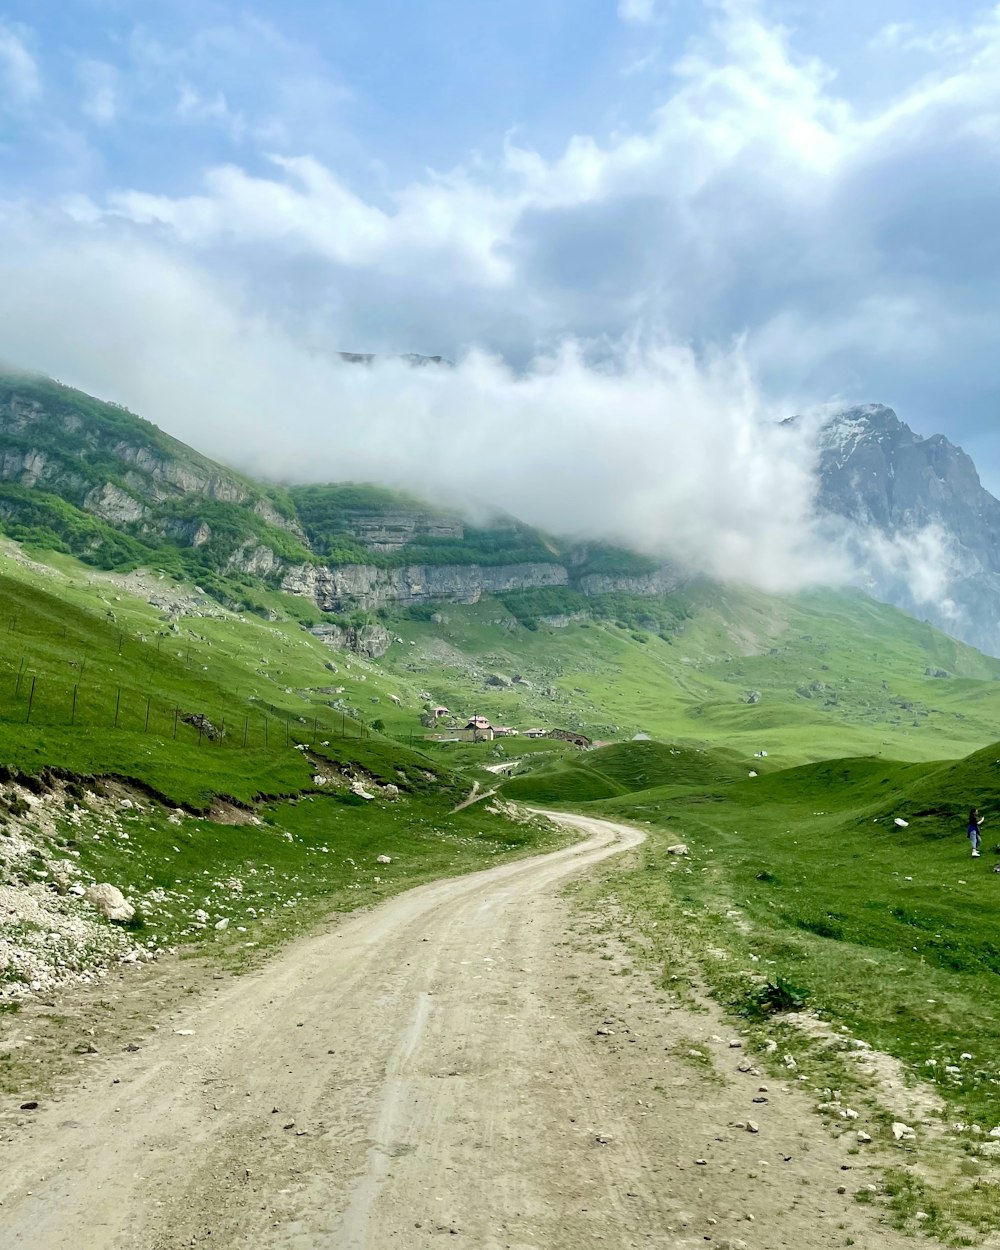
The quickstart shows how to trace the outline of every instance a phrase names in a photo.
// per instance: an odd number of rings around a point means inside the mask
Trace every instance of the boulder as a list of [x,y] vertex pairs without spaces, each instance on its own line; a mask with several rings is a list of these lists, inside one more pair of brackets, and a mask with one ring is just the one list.
[[678,843],[667,848],[667,853],[676,856],[687,856],[689,852],[687,845],[683,843]]
[[101,883],[90,886],[83,896],[108,920],[119,923],[126,923],[135,917],[135,909],[125,898],[119,889],[108,883]]

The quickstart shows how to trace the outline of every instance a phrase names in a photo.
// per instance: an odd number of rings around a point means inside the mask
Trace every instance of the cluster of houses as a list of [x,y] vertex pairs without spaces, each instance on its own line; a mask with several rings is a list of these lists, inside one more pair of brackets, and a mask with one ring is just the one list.
[[[547,738],[565,741],[584,748],[592,746],[591,741],[584,735],[567,730],[536,727],[522,730],[513,727],[494,725],[484,716],[475,715],[468,720],[464,727],[450,730],[445,734],[434,735],[438,741],[462,741],[477,742],[490,741],[501,738],[522,736],[531,739]],[[435,722],[452,714],[446,707],[434,707],[433,712]]]

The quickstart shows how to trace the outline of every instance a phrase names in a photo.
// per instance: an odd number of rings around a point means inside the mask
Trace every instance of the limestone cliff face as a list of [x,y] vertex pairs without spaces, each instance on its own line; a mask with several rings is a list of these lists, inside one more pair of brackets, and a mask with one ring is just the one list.
[[323,624],[312,627],[311,632],[331,647],[342,650],[347,649],[371,659],[378,659],[386,654],[393,642],[393,638],[385,628],[376,622],[372,622],[365,625],[343,627],[332,624]]
[[830,419],[820,434],[819,507],[827,519],[846,521],[845,540],[863,576],[863,587],[875,596],[929,621],[948,633],[994,655],[1000,655],[1000,502],[982,486],[974,463],[966,453],[943,436],[919,437],[886,406],[872,404],[845,410]]
[[357,514],[348,517],[348,528],[351,535],[374,552],[393,553],[420,538],[445,539],[461,542],[464,537],[464,526],[461,521],[429,513],[401,509],[393,512],[384,512],[376,516]]
[[84,497],[83,506],[86,510],[94,513],[113,525],[127,524],[142,520],[147,514],[147,508],[130,493],[111,483],[105,483],[99,487],[95,487]]
[[586,574],[578,578],[575,583],[576,589],[589,597],[613,593],[622,593],[640,597],[651,597],[668,594],[682,584],[685,579],[679,570],[667,566],[648,573],[629,575],[599,574]]
[[357,608],[371,609],[394,603],[405,605],[436,600],[475,603],[484,595],[526,589],[569,585],[569,575],[565,567],[558,564],[527,563],[501,566],[461,565],[411,565],[390,569],[364,564],[323,567],[300,565],[289,569],[282,579],[282,589],[290,593],[309,596],[324,611],[342,611]]

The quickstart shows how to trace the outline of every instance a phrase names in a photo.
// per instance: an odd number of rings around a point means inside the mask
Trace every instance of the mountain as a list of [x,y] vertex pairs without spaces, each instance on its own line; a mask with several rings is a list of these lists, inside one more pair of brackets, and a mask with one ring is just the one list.
[[819,507],[823,515],[846,522],[845,536],[856,562],[864,573],[863,589],[991,654],[1000,655],[1000,502],[983,487],[972,459],[942,435],[920,438],[887,406],[872,404],[841,411],[826,422],[820,434]]
[[[201,455],[130,412],[39,376],[0,375],[0,524],[13,537],[72,554],[100,568],[122,570],[142,564],[192,579],[222,602],[267,614],[273,593],[333,617],[425,608],[440,602],[476,603],[482,596],[525,596],[514,605],[524,620],[583,615],[636,616],[609,601],[616,596],[660,602],[691,580],[681,569],[613,546],[567,541],[500,514],[474,524],[451,508],[371,485],[344,483],[283,488],[262,485]],[[831,416],[821,431],[818,507],[833,538],[849,547],[864,590],[992,654],[1000,654],[1000,503],[982,487],[971,458],[940,436],[922,439],[885,406],[867,404]],[[647,618],[670,622],[670,610],[649,607]]]
[[35,375],[0,376],[0,522],[12,537],[73,554],[98,567],[121,570],[142,563],[191,577],[222,601],[258,608],[260,586],[308,600],[323,612],[342,613],[447,600],[474,602],[483,594],[538,590],[565,591],[560,610],[606,593],[660,596],[678,584],[679,573],[645,557],[601,545],[565,543],[506,516],[473,526],[453,511],[375,486],[345,483],[284,489],[264,486],[211,461],[125,409]]
[[[75,580],[81,569],[48,554],[64,552],[93,567],[89,580],[106,615],[122,620],[121,596],[134,592],[159,631],[183,632],[185,619],[231,622],[237,638],[248,612],[275,623],[278,632],[300,625],[334,652],[339,710],[353,716],[372,701],[389,732],[409,736],[432,705],[488,716],[500,725],[548,725],[602,739],[649,733],[688,743],[738,743],[750,759],[761,749],[790,761],[890,747],[909,759],[961,752],[997,735],[1000,663],[859,592],[827,592],[783,598],[697,579],[641,555],[606,545],[569,542],[502,515],[474,523],[447,508],[379,487],[347,483],[279,489],[257,483],[200,455],[124,409],[39,377],[0,377],[0,528]],[[869,433],[845,419],[827,431],[825,506],[860,513],[857,487],[836,496],[834,475]],[[871,504],[876,523],[890,527],[894,515]],[[276,668],[262,668],[288,694]]]

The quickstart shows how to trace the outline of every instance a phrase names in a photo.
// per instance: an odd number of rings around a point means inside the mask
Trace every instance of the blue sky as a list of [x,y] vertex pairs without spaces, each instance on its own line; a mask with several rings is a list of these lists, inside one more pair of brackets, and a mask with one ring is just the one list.
[[[718,357],[739,357],[731,376],[752,379],[754,409],[782,414],[823,402],[886,401],[922,434],[942,431],[973,453],[989,485],[1000,488],[998,345],[1000,262],[1000,8],[960,2],[733,0],[516,0],[340,1],[248,5],[194,0],[8,0],[0,17],[0,355],[129,403],[219,455],[234,439],[199,404],[220,385],[203,356],[229,378],[265,360],[287,380],[335,349],[494,355],[522,377],[569,346],[599,375],[666,358],[663,346],[690,351],[709,379]],[[674,421],[702,422],[703,409],[668,393]],[[265,433],[288,415],[270,408],[249,423]]]

